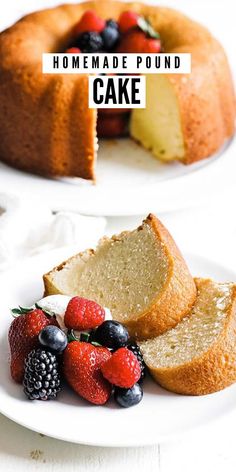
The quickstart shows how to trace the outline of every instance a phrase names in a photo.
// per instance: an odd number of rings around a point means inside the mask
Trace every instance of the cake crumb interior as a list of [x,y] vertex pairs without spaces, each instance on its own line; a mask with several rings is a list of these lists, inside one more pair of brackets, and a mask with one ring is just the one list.
[[157,338],[140,343],[140,347],[144,354],[144,358],[149,367],[153,366],[154,368],[169,367],[180,365],[192,360],[193,358],[201,356],[211,345],[217,338],[223,328],[227,313],[227,309],[230,305],[233,284],[229,283],[218,283],[208,280],[203,284],[199,284],[197,300],[190,315],[182,320],[177,326]]
[[103,239],[94,253],[84,252],[81,257],[74,258],[63,267],[63,271],[57,271],[53,277],[56,284],[64,294],[82,296],[93,300],[110,309],[114,318],[119,321],[131,319],[144,311],[158,295],[166,280],[168,272],[168,259],[161,241],[157,237],[149,225],[144,223],[139,229],[124,233],[116,237]]

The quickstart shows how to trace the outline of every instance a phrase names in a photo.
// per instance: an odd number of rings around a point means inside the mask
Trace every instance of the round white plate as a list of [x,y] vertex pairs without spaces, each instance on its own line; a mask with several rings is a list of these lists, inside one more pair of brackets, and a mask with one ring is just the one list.
[[83,214],[111,216],[140,215],[151,211],[158,214],[194,206],[204,201],[209,197],[235,184],[235,155],[236,147],[235,140],[226,144],[217,155],[193,165],[187,166],[177,162],[166,164],[159,162],[147,151],[129,139],[101,141],[97,165],[97,181],[96,185],[88,181],[76,178],[52,179],[40,177],[22,172],[0,163],[0,187],[2,192],[13,188],[16,193],[38,196],[54,210],[71,210],[78,211]]
[[[42,274],[72,253],[67,249],[53,252],[30,259],[27,263],[22,264],[0,277],[1,294],[0,301],[1,324],[0,335],[0,410],[5,416],[26,427],[49,436],[64,440],[83,444],[103,446],[143,446],[161,442],[169,439],[214,420],[236,408],[236,384],[218,393],[201,397],[188,397],[170,393],[159,387],[150,379],[144,385],[144,397],[142,402],[135,407],[128,409],[123,409],[116,406],[112,399],[106,406],[94,406],[81,399],[73,392],[68,389],[64,390],[56,401],[42,402],[31,402],[27,400],[22,391],[21,386],[14,383],[11,379],[9,373],[9,353],[7,341],[7,333],[11,319],[9,308],[20,304],[29,305],[42,296],[43,291]],[[187,260],[194,275],[209,276],[221,281],[228,280],[236,280],[236,273],[216,263],[194,255],[189,255]]]

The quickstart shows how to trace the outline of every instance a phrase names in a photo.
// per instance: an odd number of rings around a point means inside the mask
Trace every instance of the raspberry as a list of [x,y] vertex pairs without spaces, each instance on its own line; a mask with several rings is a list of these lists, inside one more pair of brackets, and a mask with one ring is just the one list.
[[161,43],[160,39],[157,39],[147,38],[145,44],[143,53],[160,53],[161,51]]
[[76,296],[72,298],[68,304],[65,314],[64,321],[67,328],[82,331],[82,330],[91,329],[95,328],[101,324],[102,324],[105,319],[105,311],[102,307],[92,300],[88,300],[84,298]]
[[97,14],[92,10],[87,10],[82,16],[80,20],[77,24],[74,29],[74,33],[75,35],[79,35],[85,32],[95,32],[100,33],[105,27],[105,21],[97,16]]
[[121,14],[118,21],[119,28],[121,33],[125,33],[134,28],[138,26],[138,22],[139,18],[140,18],[138,14],[132,11],[125,11],[121,13]]
[[131,388],[140,378],[141,374],[141,370],[139,362],[135,354],[126,348],[121,348],[116,351],[108,361],[102,365],[101,369],[103,375],[108,381],[116,386],[124,388]]
[[81,50],[79,48],[75,47],[70,47],[72,48],[68,48],[66,51],[66,53],[70,53],[74,54],[81,53]]

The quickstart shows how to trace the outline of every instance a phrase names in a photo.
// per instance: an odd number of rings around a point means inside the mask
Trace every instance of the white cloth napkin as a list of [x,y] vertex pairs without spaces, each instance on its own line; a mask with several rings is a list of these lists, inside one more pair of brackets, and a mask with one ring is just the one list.
[[85,249],[89,247],[93,247],[104,234],[106,223],[105,218],[99,217],[90,217],[71,212],[59,212],[53,215],[49,208],[34,197],[28,199],[20,198],[15,195],[0,194],[0,270],[4,270],[10,267],[18,260],[45,251],[69,245],[74,245]]

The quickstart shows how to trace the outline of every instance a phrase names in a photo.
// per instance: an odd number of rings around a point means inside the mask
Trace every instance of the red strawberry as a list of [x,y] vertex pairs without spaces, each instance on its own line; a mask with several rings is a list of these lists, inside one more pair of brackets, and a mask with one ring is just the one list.
[[68,49],[67,48],[66,53],[70,53],[74,54],[81,53],[81,50],[79,48],[75,47],[72,47]]
[[54,318],[49,319],[41,309],[35,309],[28,313],[22,314],[13,320],[9,330],[8,337],[11,354],[11,360],[10,369],[12,378],[17,382],[22,382],[24,373],[24,361],[30,351],[37,347],[38,343],[38,336],[41,330],[46,326],[51,324],[55,324]]
[[97,125],[97,131],[98,137],[102,137],[107,138],[113,137],[126,136],[128,133],[128,123],[129,113],[116,113],[118,114],[110,113],[112,114],[107,114],[104,116],[99,116],[98,122]]
[[144,53],[160,53],[161,51],[161,43],[160,39],[147,38],[144,47]]
[[102,373],[103,375],[108,381],[116,386],[124,388],[130,388],[140,379],[141,373],[140,365],[138,360],[136,356],[129,349],[125,348],[121,348],[114,352],[114,353],[110,359],[101,367]]
[[121,40],[116,50],[117,53],[143,53],[145,48],[146,42],[146,36],[144,32],[140,30],[132,30],[126,34]]
[[97,15],[93,10],[87,10],[82,16],[80,20],[76,25],[74,29],[74,33],[75,35],[79,35],[85,32],[95,32],[100,33],[105,27],[105,21],[99,17]]
[[71,299],[68,304],[65,314],[64,318],[64,322],[67,328],[82,331],[82,330],[91,329],[95,328],[101,324],[102,324],[105,319],[105,310],[98,304],[92,300],[88,300],[84,298],[76,296]]
[[140,17],[136,12],[132,11],[126,11],[122,12],[118,20],[118,22],[119,28],[121,33],[125,33],[131,29],[137,27],[138,25],[138,21]]
[[101,371],[101,367],[111,356],[110,351],[104,347],[96,347],[91,344],[77,341],[69,343],[63,354],[63,370],[66,380],[76,393],[90,402],[94,404],[101,405],[107,402],[111,394],[112,387],[102,375]]

